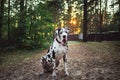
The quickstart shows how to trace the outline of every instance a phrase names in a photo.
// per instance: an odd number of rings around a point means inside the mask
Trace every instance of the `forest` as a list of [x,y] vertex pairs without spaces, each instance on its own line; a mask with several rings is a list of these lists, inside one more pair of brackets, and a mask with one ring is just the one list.
[[[120,80],[120,0],[0,0],[0,80]],[[55,30],[59,28],[69,28],[70,30],[68,37],[67,54],[67,59],[64,59],[65,55],[60,57],[62,58],[59,65],[56,69],[57,77],[52,77],[52,73],[43,73],[43,67],[41,63],[41,57],[45,56],[48,52],[48,48],[52,43],[54,39],[55,34]],[[68,76],[65,76],[64,69],[64,64],[61,64],[64,60],[67,61],[67,66],[69,74]],[[47,55],[46,60],[49,60],[49,55]],[[80,35],[82,35],[82,39],[78,39]],[[52,63],[52,58],[50,57],[50,63]],[[67,52],[65,51],[59,51],[62,52]],[[54,49],[57,47],[55,45]],[[60,50],[62,50],[61,47],[60,46]],[[62,47],[63,49],[67,47]]]
[[23,49],[32,49],[44,47],[47,44],[45,43],[49,43],[53,40],[54,30],[59,27],[67,27],[71,29],[70,35],[71,34],[78,34],[83,33],[84,41],[86,41],[86,37],[88,33],[96,33],[94,34],[101,33],[116,32],[120,32],[120,0],[0,0],[0,50],[5,49],[14,49],[18,48]]

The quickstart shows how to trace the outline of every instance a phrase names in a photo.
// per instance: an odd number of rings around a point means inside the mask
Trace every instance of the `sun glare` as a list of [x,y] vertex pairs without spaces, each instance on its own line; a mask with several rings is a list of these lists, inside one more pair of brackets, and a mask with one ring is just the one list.
[[77,21],[75,20],[70,20],[70,24],[76,25],[77,23]]

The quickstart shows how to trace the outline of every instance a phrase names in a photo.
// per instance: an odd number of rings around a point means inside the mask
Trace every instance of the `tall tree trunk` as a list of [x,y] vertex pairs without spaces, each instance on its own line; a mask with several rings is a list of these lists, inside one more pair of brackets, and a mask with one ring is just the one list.
[[[119,33],[120,31],[120,16],[119,16],[118,15],[119,24],[118,22],[119,28]],[[118,0],[119,6],[119,13],[118,14],[120,15],[120,4],[120,0]]]
[[[19,24],[20,29],[22,29],[23,31],[24,23],[24,0],[20,0],[20,26]],[[21,32],[21,31],[20,30],[20,32]],[[21,35],[22,35],[22,34],[21,33]]]
[[4,11],[4,6],[5,0],[0,0],[0,43],[2,40],[2,33],[3,23]]
[[24,27],[25,23],[24,25],[25,21],[24,15],[25,17],[24,12],[25,14],[24,9],[24,0],[20,0],[20,15],[19,22],[18,33],[17,37],[18,35],[18,42],[21,44],[22,39],[24,39],[25,33],[25,25]]
[[8,43],[10,40],[10,0],[8,0]]
[[84,14],[83,27],[83,42],[87,42],[87,0],[84,0]]
[[107,24],[108,20],[107,22],[108,18],[107,20],[107,6],[108,0],[105,0],[105,8],[103,16],[104,14],[103,19],[104,24]]
[[101,10],[102,6],[101,3],[103,2],[100,0],[100,18],[99,31],[100,34],[99,37],[100,42],[101,40],[102,28],[103,19],[103,15]]

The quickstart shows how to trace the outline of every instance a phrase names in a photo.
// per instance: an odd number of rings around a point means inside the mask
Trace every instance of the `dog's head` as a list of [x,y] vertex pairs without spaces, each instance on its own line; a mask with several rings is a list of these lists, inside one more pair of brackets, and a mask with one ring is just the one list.
[[59,42],[60,43],[64,45],[65,44],[66,44],[68,39],[66,38],[68,38],[68,34],[70,30],[67,28],[60,28],[55,31],[56,34],[56,38]]

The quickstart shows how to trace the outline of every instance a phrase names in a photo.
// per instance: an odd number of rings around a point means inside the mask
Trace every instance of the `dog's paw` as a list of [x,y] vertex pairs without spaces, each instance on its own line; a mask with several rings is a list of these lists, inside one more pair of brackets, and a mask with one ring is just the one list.
[[57,75],[54,71],[52,74],[52,77],[57,77]]
[[69,74],[66,70],[65,75],[65,76],[69,76]]

